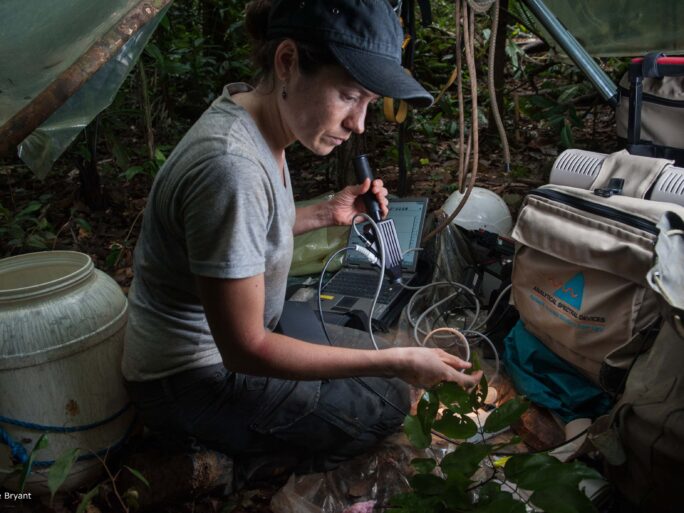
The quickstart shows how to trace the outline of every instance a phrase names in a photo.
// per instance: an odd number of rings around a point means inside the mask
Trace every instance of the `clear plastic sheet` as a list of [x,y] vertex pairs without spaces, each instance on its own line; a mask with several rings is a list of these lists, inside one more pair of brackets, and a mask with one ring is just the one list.
[[[84,0],[71,0],[66,2],[3,0],[0,7],[0,127],[26,106],[127,14],[141,0],[112,0],[108,2],[95,2]],[[45,177],[55,161],[86,125],[109,105],[166,11],[165,8],[128,41],[115,56],[106,64],[73,96],[44,123],[20,144],[17,153],[39,178]]]
[[112,103],[116,94],[139,57],[149,39],[169,7],[162,10],[155,18],[141,28],[121,49],[116,56],[111,59],[59,109],[18,146],[18,155],[38,178],[44,178],[54,163],[68,146],[95,117]]
[[90,0],[74,0],[55,2],[51,0],[1,0],[0,10],[0,126],[25,106],[70,66],[133,7],[138,4],[140,0],[110,0],[106,2],[94,2]]
[[440,461],[451,447],[445,442],[435,440],[431,448],[424,450],[417,449],[411,445],[403,434],[397,434],[387,439],[371,454],[362,455],[341,465],[335,470],[323,473],[295,476],[291,476],[287,483],[272,499],[271,508],[274,513],[358,513],[383,510],[388,507],[390,499],[394,496],[409,490],[409,478],[415,473],[409,462],[416,458],[433,458]]

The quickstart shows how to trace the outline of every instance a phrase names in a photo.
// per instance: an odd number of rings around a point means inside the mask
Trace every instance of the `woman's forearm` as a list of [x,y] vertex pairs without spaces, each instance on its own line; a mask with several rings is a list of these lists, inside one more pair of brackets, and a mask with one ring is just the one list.
[[333,222],[329,199],[315,204],[296,208],[296,220],[293,230],[295,236],[312,230],[332,225]]

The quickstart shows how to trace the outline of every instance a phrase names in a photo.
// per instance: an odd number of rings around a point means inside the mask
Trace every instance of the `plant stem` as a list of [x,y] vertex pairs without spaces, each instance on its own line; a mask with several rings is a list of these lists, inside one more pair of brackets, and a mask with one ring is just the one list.
[[141,97],[142,107],[146,132],[146,138],[148,154],[149,161],[154,161],[155,150],[154,133],[153,134],[152,124],[151,107],[149,99],[149,94],[146,74],[142,60],[140,60],[138,65],[140,77],[141,91]]

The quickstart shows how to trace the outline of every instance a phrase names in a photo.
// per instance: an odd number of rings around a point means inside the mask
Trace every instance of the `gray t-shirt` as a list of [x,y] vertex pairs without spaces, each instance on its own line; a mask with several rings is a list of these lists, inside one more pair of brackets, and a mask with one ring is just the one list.
[[142,381],[164,377],[189,369],[220,363],[222,359],[212,336],[195,286],[194,275],[218,278],[245,278],[263,273],[265,281],[264,327],[273,330],[281,314],[292,253],[295,210],[287,166],[283,178],[274,157],[250,115],[231,100],[230,94],[249,90],[247,84],[231,84],[191,128],[171,154],[157,176],[150,194],[134,259],[135,276],[129,294],[129,317],[125,340],[122,368],[125,378],[131,381]]

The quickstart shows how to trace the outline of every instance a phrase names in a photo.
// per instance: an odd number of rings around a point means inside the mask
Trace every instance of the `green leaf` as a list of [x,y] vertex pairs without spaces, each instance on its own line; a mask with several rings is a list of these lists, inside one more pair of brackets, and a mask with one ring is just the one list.
[[540,508],[546,513],[596,513],[598,511],[586,495],[577,488],[573,489],[568,487],[556,486],[550,486],[542,490],[535,491],[530,498],[531,502],[536,506]]
[[91,225],[85,219],[81,218],[76,218],[75,221],[84,231],[88,233],[92,233],[93,230]]
[[144,172],[145,171],[143,166],[133,166],[129,168],[123,173],[125,178],[129,181],[137,175]]
[[577,461],[570,463],[563,463],[548,454],[535,454],[533,455],[517,455],[510,458],[505,467],[505,476],[511,481],[516,483],[522,488],[529,490],[543,490],[553,486],[561,486],[572,490],[577,489],[581,479],[600,479],[601,477],[596,471]]
[[35,457],[33,453],[31,453],[27,461],[23,465],[22,471],[19,480],[19,491],[22,492],[24,491],[25,483],[27,479],[31,472],[33,463]]
[[507,462],[504,469],[506,479],[519,484],[519,480],[525,480],[528,476],[533,475],[539,471],[546,471],[560,463],[556,458],[544,453],[538,453],[534,454],[522,454],[512,456]]
[[532,106],[542,109],[547,109],[555,107],[558,104],[554,101],[542,96],[535,95],[533,96],[529,96],[527,99]]
[[141,481],[149,488],[150,488],[149,482],[147,480],[142,474],[141,472],[126,465],[123,466],[130,471],[133,475]]
[[511,493],[501,492],[501,495],[486,504],[477,506],[473,511],[473,513],[525,513],[526,509],[524,504],[514,499]]
[[446,484],[445,480],[437,476],[430,474],[417,474],[410,478],[410,483],[412,488],[415,493],[428,496],[432,495],[435,496],[443,494],[446,490]]
[[387,513],[436,513],[444,511],[444,507],[441,498],[437,496],[430,496],[424,497],[412,492],[396,495],[390,499],[390,503],[391,507]]
[[413,468],[419,473],[425,474],[429,474],[436,466],[436,461],[431,458],[415,458],[410,463]]
[[118,245],[113,245],[110,250],[105,260],[105,266],[108,268],[112,268],[119,258],[120,255],[123,250],[122,246]]
[[549,116],[547,120],[548,122],[552,127],[559,128],[565,123],[565,113],[556,113],[554,114]]
[[31,201],[26,207],[17,214],[17,218],[25,217],[26,216],[41,209],[43,205],[39,202],[35,201]]
[[414,416],[407,416],[404,422],[404,431],[411,443],[416,447],[422,449],[429,447],[431,442],[431,435],[429,431],[426,433],[423,428],[422,424],[418,418]]
[[577,95],[580,90],[580,84],[575,84],[566,88],[558,97],[558,103],[565,103],[569,101],[573,97]]
[[99,485],[98,485],[85,494],[82,499],[77,508],[76,513],[85,513],[89,504],[90,504],[93,498],[98,494],[99,490]]
[[502,491],[499,483],[490,481],[479,488],[479,498],[478,505],[473,511],[477,513],[525,513],[526,509],[524,504],[515,499],[514,495],[509,492]]
[[418,404],[416,414],[422,425],[424,433],[429,433],[432,426],[439,407],[439,399],[437,394],[428,391],[424,393]]
[[72,467],[78,457],[79,448],[76,448],[63,454],[52,464],[48,472],[47,484],[51,493],[50,504],[52,504],[54,497],[59,488],[67,478]]
[[159,165],[163,164],[166,160],[166,157],[162,151],[158,148],[155,151],[154,156],[155,162]]
[[445,410],[441,419],[437,420],[434,424],[434,429],[443,434],[451,438],[458,439],[467,439],[476,434],[478,430],[476,423],[470,418],[465,415],[457,414],[449,410]]
[[571,148],[574,146],[574,142],[571,128],[568,124],[564,124],[562,128],[560,133],[561,141],[565,148]]
[[469,478],[477,471],[483,459],[491,453],[491,446],[484,444],[479,444],[463,443],[456,448],[456,450],[446,455],[440,464],[442,471],[450,477],[456,473]]
[[32,448],[32,453],[43,449],[47,448],[49,444],[49,440],[48,439],[47,434],[42,434],[37,441],[33,449]]
[[153,43],[148,43],[145,48],[145,53],[147,54],[160,64],[164,63],[164,57],[160,49]]
[[46,246],[45,240],[41,235],[33,234],[27,238],[26,243],[28,247],[39,249],[47,249],[47,244]]
[[470,395],[461,386],[454,382],[444,382],[435,387],[435,390],[441,403],[451,410],[460,413],[469,413],[473,411],[473,407]]
[[478,388],[477,386],[470,395],[471,401],[474,405],[474,409],[478,409],[484,406],[488,393],[488,383],[485,375],[483,372]]
[[37,441],[29,454],[29,457],[26,463],[24,463],[19,480],[19,491],[23,493],[25,485],[27,479],[31,472],[36,453],[41,450],[46,448],[48,445],[48,438],[46,434],[42,434]]
[[514,422],[519,419],[529,406],[529,402],[521,397],[515,397],[493,410],[487,418],[484,425],[484,432],[491,433],[497,432],[509,426]]

